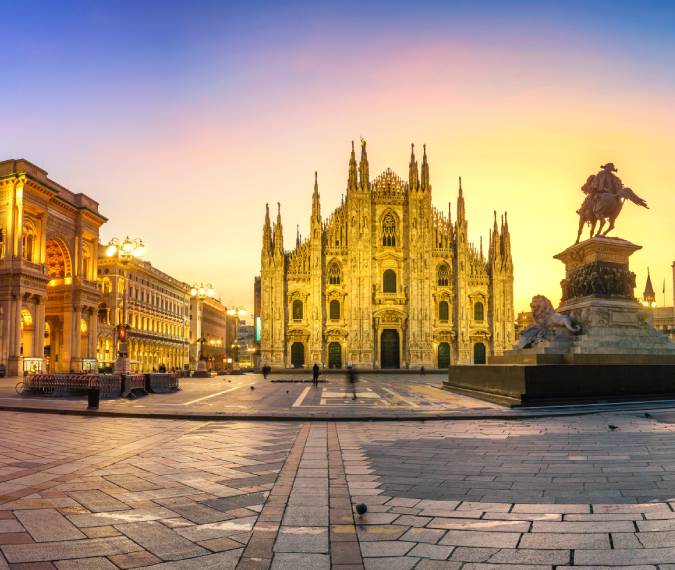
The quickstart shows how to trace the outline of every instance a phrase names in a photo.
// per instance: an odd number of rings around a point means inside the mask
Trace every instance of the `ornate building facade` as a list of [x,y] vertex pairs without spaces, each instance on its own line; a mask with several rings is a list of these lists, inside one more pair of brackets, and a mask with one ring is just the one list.
[[47,172],[24,159],[0,161],[0,360],[10,376],[37,371],[64,372],[94,369],[96,365],[97,309],[99,296],[96,283],[99,228],[107,220],[98,211],[98,203],[82,193],[74,193],[47,177]]
[[235,339],[235,319],[227,314],[227,308],[219,299],[208,297],[201,299],[197,296],[192,296],[191,303],[190,334],[190,364],[193,369],[197,369],[200,358],[205,361],[206,369],[219,371],[228,368],[228,356],[231,360],[232,344]]
[[274,226],[267,207],[264,224],[261,263],[261,363],[279,367],[311,366],[315,362],[330,367],[342,367],[348,364],[361,368],[447,367],[452,364],[485,363],[488,355],[499,355],[514,343],[513,272],[509,229],[506,214],[498,225],[496,211],[487,256],[468,241],[464,196],[460,180],[456,219],[432,206],[429,166],[425,148],[420,168],[412,147],[407,182],[388,169],[371,180],[365,140],[358,165],[353,143],[349,162],[346,198],[326,220],[322,218],[316,173],[312,201],[309,237],[302,241],[298,235],[295,250],[284,251],[280,204]]
[[150,262],[134,258],[124,266],[116,257],[112,258],[105,256],[105,247],[99,245],[98,262],[98,284],[100,292],[100,302],[98,306],[98,328],[97,359],[101,369],[112,369],[118,350],[117,328],[123,321],[123,300],[126,305],[128,351],[133,370],[143,372],[158,370],[162,365],[167,369],[181,368],[189,362],[190,300],[190,286],[152,266]]

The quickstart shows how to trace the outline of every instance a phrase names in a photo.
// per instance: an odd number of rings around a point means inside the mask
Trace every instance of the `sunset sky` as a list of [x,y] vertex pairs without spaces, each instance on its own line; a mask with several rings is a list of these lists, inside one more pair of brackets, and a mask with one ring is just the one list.
[[650,211],[627,202],[613,234],[644,246],[630,259],[641,296],[649,265],[660,305],[665,277],[667,305],[673,301],[671,265],[675,259],[675,2],[408,2],[284,2],[60,1],[0,0],[3,29],[0,56],[4,79],[0,94],[0,159],[23,157],[48,170],[50,177],[74,191],[92,195],[109,221],[102,229],[102,240],[127,235],[145,240],[148,259],[158,268],[186,282],[212,282],[225,303],[252,307],[253,276],[259,273],[261,234],[265,203],[281,202],[287,249],[294,245],[296,224],[307,234],[314,170],[318,170],[324,217],[337,206],[346,186],[350,140],[367,139],[371,178],[389,166],[406,178],[410,142],[427,144],[435,206],[445,209],[456,201],[457,178],[462,175],[471,240],[487,239],[493,211],[508,210],[514,255],[516,310],[526,310],[531,296],[542,293],[559,302],[563,265],[551,257],[575,241],[581,184],[605,162],[614,162],[624,183],[649,202]]

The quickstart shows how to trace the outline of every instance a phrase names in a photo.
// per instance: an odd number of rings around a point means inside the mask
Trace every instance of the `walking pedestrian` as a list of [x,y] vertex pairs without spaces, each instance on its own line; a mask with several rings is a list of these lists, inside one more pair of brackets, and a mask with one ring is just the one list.
[[314,363],[313,367],[312,368],[312,381],[315,388],[318,388],[319,374],[320,370],[318,364],[319,363]]
[[352,395],[352,400],[357,400],[356,389],[356,384],[358,380],[356,372],[351,363],[348,367],[347,380],[351,387]]
[[263,378],[266,380],[271,370],[269,366],[266,363],[264,366],[263,364],[262,370]]

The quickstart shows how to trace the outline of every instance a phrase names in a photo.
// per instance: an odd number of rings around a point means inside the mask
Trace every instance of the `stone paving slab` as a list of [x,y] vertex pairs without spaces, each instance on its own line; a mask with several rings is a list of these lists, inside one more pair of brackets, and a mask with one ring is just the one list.
[[[202,422],[9,414],[0,415],[0,548],[0,567],[21,564],[60,568],[245,568],[450,568],[675,567],[675,503],[669,493],[675,474],[675,424],[631,413],[509,421],[352,423]],[[497,481],[500,485],[484,496],[469,492]],[[517,500],[497,500],[496,493],[516,490]],[[364,515],[355,515],[355,504],[363,502],[369,507]],[[573,502],[556,490],[576,488]]]

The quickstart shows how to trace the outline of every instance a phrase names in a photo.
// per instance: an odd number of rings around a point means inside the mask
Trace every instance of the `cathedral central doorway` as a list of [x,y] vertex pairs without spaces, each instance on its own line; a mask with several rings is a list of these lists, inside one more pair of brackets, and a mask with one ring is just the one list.
[[486,349],[485,344],[479,342],[474,345],[473,360],[474,364],[486,364]]
[[400,357],[399,334],[397,330],[391,329],[382,330],[380,346],[381,344],[381,353],[380,358],[381,368],[390,368],[388,369],[400,368]]
[[448,368],[450,364],[450,350],[449,343],[444,342],[439,344],[438,349],[438,368]]
[[342,368],[341,347],[340,343],[336,342],[331,342],[328,347],[328,368]]
[[303,367],[305,363],[304,344],[300,342],[294,342],[291,347],[291,366],[294,368],[298,368]]

